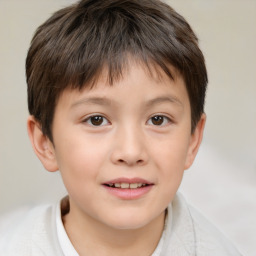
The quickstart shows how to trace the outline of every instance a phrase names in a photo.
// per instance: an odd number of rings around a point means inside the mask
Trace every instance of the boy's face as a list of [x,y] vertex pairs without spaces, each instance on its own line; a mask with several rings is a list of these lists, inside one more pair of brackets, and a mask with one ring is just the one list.
[[184,170],[189,167],[192,163],[201,140],[204,119],[200,121],[195,133],[191,135],[191,113],[189,100],[183,79],[178,75],[173,82],[163,73],[161,79],[149,75],[142,66],[132,63],[129,70],[124,74],[123,78],[112,86],[106,85],[106,79],[102,76],[93,89],[84,89],[83,91],[67,90],[60,97],[57,104],[52,128],[54,144],[51,148],[56,166],[60,171],[70,197],[71,213],[117,229],[132,229],[145,226],[164,213],[167,206],[173,198],[181,182]]

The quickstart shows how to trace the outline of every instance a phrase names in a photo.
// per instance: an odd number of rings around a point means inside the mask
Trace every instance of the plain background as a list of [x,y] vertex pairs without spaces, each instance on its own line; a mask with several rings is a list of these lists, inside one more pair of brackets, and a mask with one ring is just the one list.
[[[191,169],[185,172],[181,190],[187,199],[210,219],[220,227],[243,253],[248,256],[255,256],[256,250],[256,139],[256,11],[256,0],[169,0],[170,5],[184,16],[194,29],[200,40],[200,45],[205,55],[209,76],[209,86],[206,103],[207,122],[203,144],[195,163]],[[69,0],[21,0],[0,0],[0,131],[0,213],[22,206],[57,200],[66,193],[58,173],[52,174],[45,171],[32,151],[26,130],[26,121],[27,115],[25,70],[24,65],[26,53],[33,34],[37,27],[56,10],[74,1]]]

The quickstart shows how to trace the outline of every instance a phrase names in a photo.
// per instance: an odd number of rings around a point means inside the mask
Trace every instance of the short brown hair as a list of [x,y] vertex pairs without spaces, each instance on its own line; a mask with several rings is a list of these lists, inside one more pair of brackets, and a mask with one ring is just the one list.
[[171,65],[180,72],[184,79],[189,97],[191,107],[192,133],[204,110],[205,93],[208,81],[204,58],[202,53],[198,46],[198,39],[185,19],[166,4],[158,0],[83,0],[75,4],[60,10],[55,13],[44,23],[38,28],[32,40],[26,61],[26,69],[28,89],[28,105],[29,111],[41,125],[42,131],[53,141],[51,127],[58,98],[63,91],[67,88],[81,89],[88,85],[92,86],[105,66],[108,71],[108,79],[110,84],[120,77],[127,63],[127,56],[129,55],[139,60],[147,66],[151,63],[161,68],[173,80],[173,76],[169,67]]

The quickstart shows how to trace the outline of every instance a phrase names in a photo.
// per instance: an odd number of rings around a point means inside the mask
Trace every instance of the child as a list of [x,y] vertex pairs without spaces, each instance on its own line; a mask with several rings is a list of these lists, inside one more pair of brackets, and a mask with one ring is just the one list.
[[29,136],[35,152],[46,169],[51,172],[60,171],[69,195],[56,205],[41,206],[18,218],[2,237],[0,243],[1,255],[21,256],[39,255],[118,255],[205,256],[240,255],[227,240],[193,209],[188,206],[182,196],[176,193],[181,182],[184,170],[189,168],[193,162],[201,142],[206,118],[204,112],[204,101],[207,82],[207,75],[203,56],[198,46],[197,38],[186,21],[169,6],[157,0],[82,0],[76,4],[59,11],[39,27],[32,41],[27,58],[26,65],[28,89],[28,101],[30,116],[27,123]]

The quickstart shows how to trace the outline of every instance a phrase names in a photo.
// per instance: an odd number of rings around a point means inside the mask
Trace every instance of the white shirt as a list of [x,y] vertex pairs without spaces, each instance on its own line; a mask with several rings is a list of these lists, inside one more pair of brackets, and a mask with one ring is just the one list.
[[[62,223],[61,216],[60,203],[54,205],[46,205],[35,208],[29,211],[20,212],[10,218],[7,216],[4,218],[0,219],[0,256],[76,256],[78,255],[69,239]],[[225,237],[221,232],[217,230],[214,226],[191,207],[189,207],[183,197],[178,193],[172,203],[168,207],[168,214],[166,218],[166,225],[158,246],[152,256],[242,256]]]
[[72,244],[67,234],[62,221],[61,210],[61,206],[60,204],[57,208],[56,213],[56,222],[57,234],[59,243],[64,255],[67,256],[79,256]]

